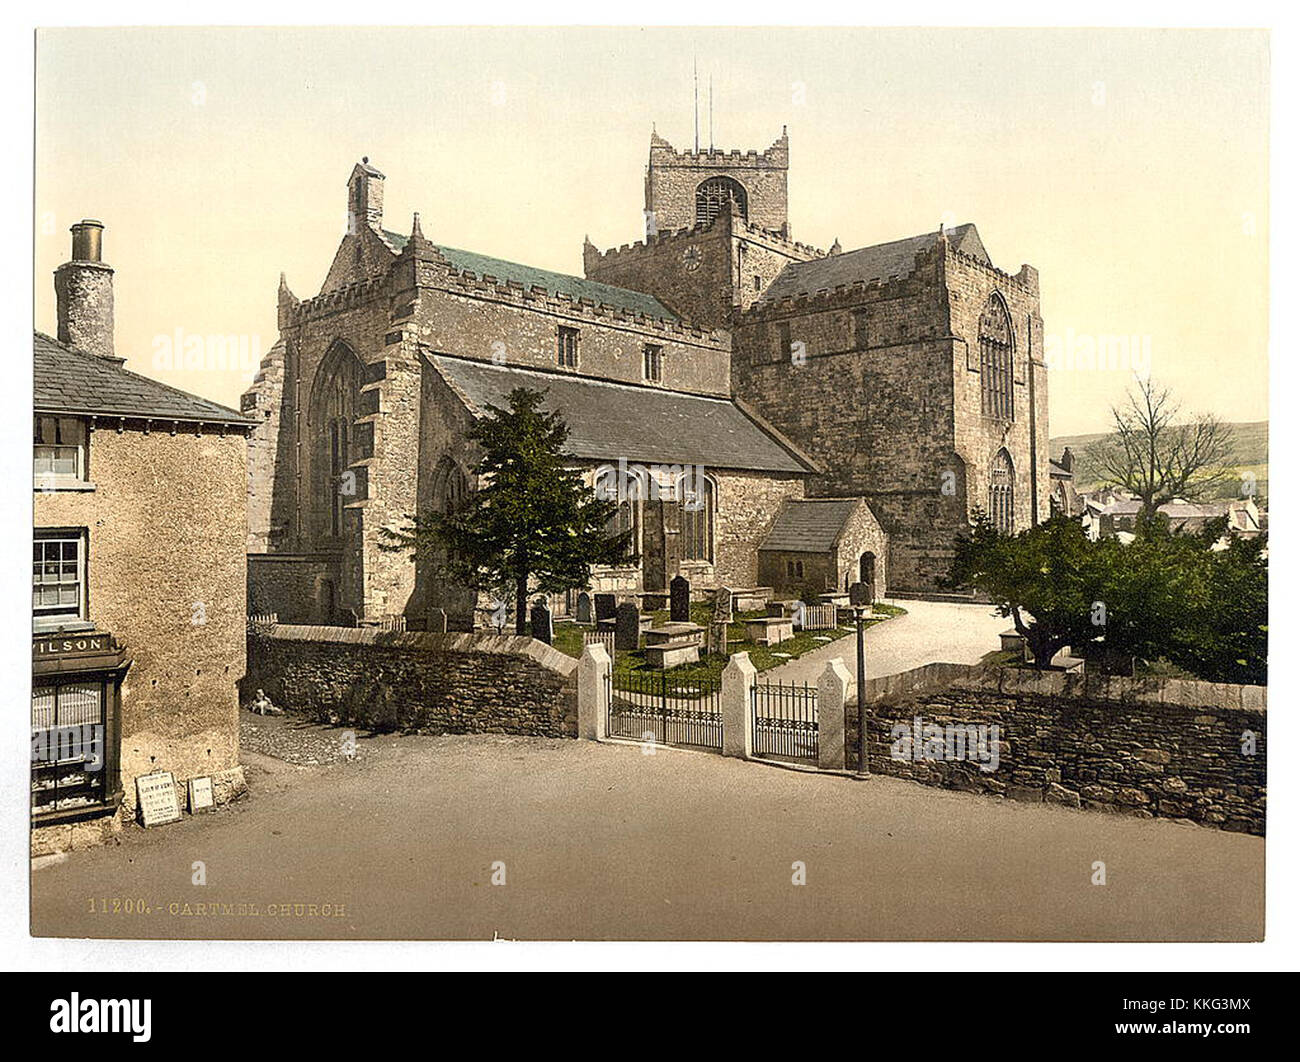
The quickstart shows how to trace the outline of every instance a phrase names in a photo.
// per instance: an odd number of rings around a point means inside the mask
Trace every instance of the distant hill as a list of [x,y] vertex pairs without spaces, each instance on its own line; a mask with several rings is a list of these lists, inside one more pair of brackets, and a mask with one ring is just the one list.
[[[1234,461],[1240,473],[1252,472],[1256,477],[1258,496],[1267,498],[1268,482],[1268,421],[1233,423]],[[1071,447],[1075,455],[1075,485],[1080,492],[1089,490],[1098,485],[1096,468],[1088,461],[1087,450],[1091,444],[1104,437],[1106,433],[1051,437],[1050,442],[1051,457],[1058,459],[1066,446]],[[1221,497],[1236,497],[1239,489],[1237,485],[1228,483],[1217,494]]]

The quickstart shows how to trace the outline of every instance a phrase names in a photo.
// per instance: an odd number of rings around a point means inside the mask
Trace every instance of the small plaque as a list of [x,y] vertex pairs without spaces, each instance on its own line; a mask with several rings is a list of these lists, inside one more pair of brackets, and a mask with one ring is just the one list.
[[143,824],[146,828],[178,821],[182,818],[173,775],[169,772],[158,772],[151,774],[137,777],[136,781],[139,813]]
[[210,776],[203,776],[190,779],[188,783],[189,809],[192,814],[213,810],[215,804],[212,781]]

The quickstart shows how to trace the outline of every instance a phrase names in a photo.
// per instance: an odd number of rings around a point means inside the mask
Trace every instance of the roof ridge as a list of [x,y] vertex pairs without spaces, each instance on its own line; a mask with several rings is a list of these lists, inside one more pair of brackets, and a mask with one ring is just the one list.
[[[244,423],[255,425],[258,421],[230,407],[126,368],[121,362],[96,355],[34,329],[34,337],[47,341],[61,352],[78,356],[104,371],[119,373],[194,403],[207,407],[207,412],[217,416],[225,423]],[[193,410],[194,416],[189,417],[173,414],[158,414],[154,419],[161,420],[190,420],[201,419],[200,410]],[[116,415],[131,415],[111,410]],[[34,403],[39,404],[40,400],[34,396]]]
[[685,391],[650,385],[644,382],[618,380],[547,367],[537,367],[495,363],[486,359],[427,348],[422,348],[426,356],[449,359],[462,363],[478,365],[490,370],[529,373],[565,380],[574,379],[605,386],[629,388],[648,393],[674,395],[721,402],[738,406],[734,396]]

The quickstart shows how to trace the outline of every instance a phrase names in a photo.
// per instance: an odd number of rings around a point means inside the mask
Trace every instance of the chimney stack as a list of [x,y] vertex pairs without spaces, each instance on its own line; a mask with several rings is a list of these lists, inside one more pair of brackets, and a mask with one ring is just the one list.
[[62,342],[98,356],[115,359],[114,344],[113,269],[102,262],[102,222],[86,219],[72,226],[72,259],[55,270],[58,339]]

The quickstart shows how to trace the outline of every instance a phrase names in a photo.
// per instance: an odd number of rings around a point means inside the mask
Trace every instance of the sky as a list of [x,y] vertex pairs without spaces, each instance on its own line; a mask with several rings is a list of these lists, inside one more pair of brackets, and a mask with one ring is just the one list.
[[[69,225],[86,216],[105,222],[104,259],[115,268],[116,343],[129,368],[236,408],[261,356],[276,340],[276,291],[281,270],[299,298],[317,294],[346,224],[346,178],[363,155],[385,173],[385,227],[409,233],[413,210],[434,242],[579,275],[584,235],[604,249],[643,237],[643,173],[652,126],[681,149],[694,143],[692,65],[698,62],[702,99],[701,140],[708,144],[707,86],[713,82],[713,141],[718,147],[763,150],[789,126],[791,234],[802,242],[850,249],[974,221],[995,264],[1013,274],[1027,261],[1040,271],[1052,435],[1100,431],[1139,371],[1174,389],[1188,412],[1209,411],[1234,422],[1267,419],[1269,38],[1265,32],[1182,30],[703,29],[81,29],[38,32],[35,219],[35,328],[56,331],[52,271],[70,256]],[[236,338],[225,361],[186,370],[173,356],[191,336]]]

